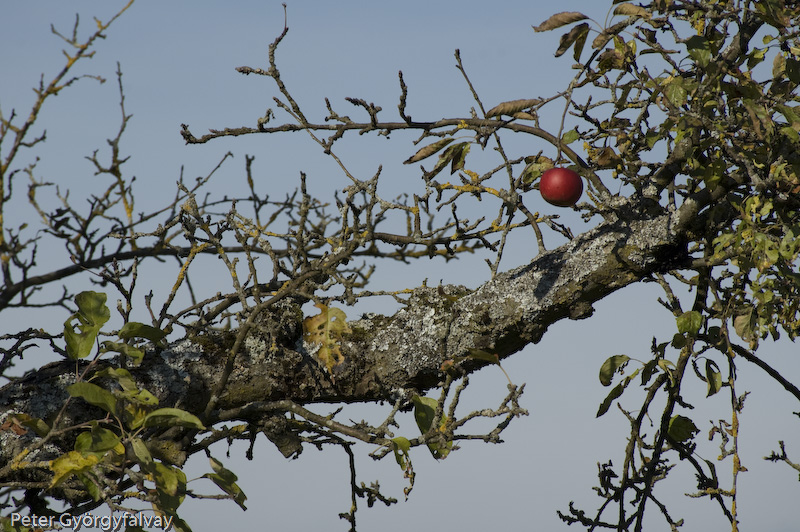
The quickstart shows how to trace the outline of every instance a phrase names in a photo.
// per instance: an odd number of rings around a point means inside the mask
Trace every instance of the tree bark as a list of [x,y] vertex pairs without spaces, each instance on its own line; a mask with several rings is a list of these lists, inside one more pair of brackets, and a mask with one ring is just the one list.
[[[538,342],[549,326],[562,318],[583,319],[593,314],[593,304],[616,290],[684,263],[687,257],[684,233],[689,221],[681,213],[645,208],[646,200],[621,200],[616,213],[594,228],[554,250],[541,253],[528,264],[500,274],[473,291],[460,286],[421,287],[414,290],[405,307],[391,316],[369,315],[349,322],[351,331],[340,344],[344,360],[330,375],[314,356],[318,347],[304,343],[299,302],[285,300],[261,318],[235,359],[234,369],[210,421],[222,410],[227,416],[248,421],[248,403],[288,400],[302,404],[326,402],[368,402],[395,399],[436,386],[443,379],[442,362],[466,355],[473,348],[498,354],[501,360],[522,349],[526,344]],[[215,333],[173,342],[165,349],[150,348],[140,366],[130,370],[139,385],[159,398],[159,407],[178,407],[201,416],[225,364],[234,333]],[[22,413],[51,422],[69,397],[66,388],[75,381],[76,362],[64,361],[50,364],[0,389],[0,423],[7,413]],[[8,466],[12,458],[39,438],[31,431],[23,435],[7,430],[0,432],[0,469]],[[60,426],[97,418],[98,410],[79,399],[71,399]],[[72,448],[73,436],[42,446],[25,460],[48,460]],[[486,363],[468,358],[460,364],[469,373]],[[13,471],[1,479],[7,482]]]

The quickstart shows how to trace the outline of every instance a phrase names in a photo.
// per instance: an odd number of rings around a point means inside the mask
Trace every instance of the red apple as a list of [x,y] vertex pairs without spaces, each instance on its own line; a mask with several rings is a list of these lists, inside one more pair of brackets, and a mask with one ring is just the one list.
[[540,178],[539,189],[543,198],[550,204],[562,207],[566,207],[574,205],[582,195],[583,189],[583,183],[581,177],[574,171],[567,168],[554,167],[544,172]]

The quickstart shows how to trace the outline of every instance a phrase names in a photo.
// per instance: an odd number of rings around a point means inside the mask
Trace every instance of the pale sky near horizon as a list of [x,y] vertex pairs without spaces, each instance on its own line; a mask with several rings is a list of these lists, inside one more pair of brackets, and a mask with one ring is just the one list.
[[[179,133],[183,122],[198,136],[210,128],[253,126],[268,106],[276,110],[276,122],[288,120],[270,100],[277,93],[269,79],[237,74],[237,66],[265,67],[267,46],[283,29],[284,13],[280,1],[196,2],[151,2],[140,0],[112,26],[93,59],[84,63],[77,72],[104,76],[105,85],[85,78],[46,104],[38,129],[47,128],[47,142],[38,148],[37,177],[70,189],[76,202],[99,186],[85,157],[97,148],[101,157],[120,124],[115,72],[117,60],[123,72],[126,112],[133,115],[121,149],[132,156],[126,169],[136,176],[142,210],[169,203],[182,168],[188,181],[208,173],[229,150],[234,154],[208,187],[213,194],[242,194],[245,154],[255,155],[259,189],[278,195],[296,186],[300,170],[308,173],[310,183],[322,190],[344,187],[342,175],[309,139],[299,134],[223,139],[200,146],[186,146]],[[358,524],[361,532],[448,529],[570,530],[555,515],[572,501],[591,514],[602,503],[590,489],[597,484],[597,462],[622,463],[628,425],[617,408],[595,420],[597,407],[609,390],[598,383],[597,372],[607,356],[621,353],[647,360],[653,336],[667,342],[675,331],[673,317],[656,302],[662,291],[652,282],[623,289],[598,303],[593,317],[583,321],[563,321],[552,326],[541,340],[502,364],[515,383],[527,383],[523,404],[531,414],[512,423],[499,446],[470,442],[439,463],[423,447],[411,451],[417,480],[408,502],[403,502],[403,474],[391,456],[374,464],[367,445],[356,445],[359,482],[379,481],[384,493],[401,501],[389,508],[359,500]],[[565,0],[561,2],[483,1],[330,2],[288,1],[288,35],[278,50],[278,67],[305,112],[322,121],[326,96],[341,114],[360,115],[343,97],[359,97],[383,107],[383,117],[397,120],[398,70],[402,70],[409,89],[408,113],[420,120],[467,116],[474,101],[455,64],[453,49],[460,49],[464,64],[487,108],[506,100],[552,95],[566,87],[572,75],[571,52],[559,59],[553,57],[561,32],[536,33],[531,29],[556,11],[582,11],[602,23],[612,2]],[[215,456],[236,473],[248,498],[246,513],[230,501],[186,500],[181,514],[195,530],[348,530],[336,514],[349,510],[347,455],[335,447],[322,452],[308,447],[296,461],[285,461],[270,442],[259,438],[252,463],[244,459],[245,444],[212,447]],[[795,470],[761,460],[784,439],[790,456],[800,460],[800,423],[790,412],[800,410],[793,398],[742,361],[738,391],[752,390],[741,418],[742,461],[749,471],[739,476],[739,512],[742,530],[796,531],[799,484]],[[74,2],[4,2],[0,8],[0,109],[26,117],[41,73],[46,80],[62,67],[61,41],[50,33],[50,23],[69,35],[78,9],[83,33],[93,31],[92,15],[106,21],[125,2],[97,0]],[[342,144],[341,154],[352,170],[370,176],[384,162],[386,194],[402,191],[414,172],[400,163],[416,150],[411,138],[395,134],[390,139],[361,137]],[[409,266],[390,264],[376,274],[375,282],[416,286],[424,280],[475,287],[489,277],[481,256],[448,263],[436,260]],[[686,519],[685,530],[726,530],[726,521],[712,502],[682,496],[696,490],[691,470],[680,462],[674,477],[657,488],[671,504],[672,517]],[[717,443],[707,444],[708,421],[731,417],[724,393],[705,400],[705,384],[688,374],[687,399],[699,408],[689,414],[701,429],[704,458],[716,461]],[[474,376],[462,409],[493,407],[505,394],[505,376],[490,366]],[[797,382],[800,369],[796,343],[765,343],[760,355]],[[24,311],[3,319],[2,332],[63,322],[64,314]],[[516,237],[501,270],[527,262],[537,251],[531,238]],[[387,407],[368,405],[345,410],[343,418],[379,420]],[[8,224],[21,224],[13,216],[30,216],[20,178],[19,202],[9,206]],[[196,457],[189,468],[190,479],[210,471],[204,457]],[[175,278],[142,278],[139,284],[165,288]],[[730,460],[716,465],[724,486],[730,484]],[[218,493],[211,482],[202,480],[190,485],[201,493]],[[623,395],[624,406],[637,408],[638,387]],[[647,532],[669,529],[654,513],[648,522]],[[397,434],[417,435],[410,416]],[[585,225],[571,213],[561,214],[579,232]],[[334,409],[327,405],[311,405],[313,411],[325,415]],[[550,248],[562,244],[563,237],[549,233]],[[73,290],[92,289],[87,279],[80,279]],[[554,108],[549,128],[556,128],[559,115]],[[202,280],[215,293],[215,277]],[[531,139],[508,138],[512,147]]]

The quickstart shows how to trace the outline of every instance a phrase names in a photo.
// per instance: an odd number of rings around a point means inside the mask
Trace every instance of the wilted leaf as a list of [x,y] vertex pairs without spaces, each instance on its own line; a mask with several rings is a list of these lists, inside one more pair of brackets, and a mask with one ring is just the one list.
[[694,436],[699,430],[692,421],[692,420],[684,416],[676,415],[669,420],[668,435],[670,438],[678,442],[684,442],[694,437]]
[[589,17],[579,12],[562,12],[551,16],[539,26],[534,26],[533,28],[536,32],[540,32],[552,30],[574,22],[588,19]]
[[634,16],[649,19],[650,15],[648,11],[643,7],[636,5],[628,3],[624,3],[617,6],[614,10],[614,15],[630,16]]
[[623,392],[628,381],[626,380],[619,383],[611,390],[598,409],[596,417],[600,417],[608,411],[614,400],[621,396]]
[[233,497],[233,499],[243,510],[247,509],[243,502],[248,498],[236,483],[238,477],[231,471],[225,468],[222,463],[212,457],[208,458],[215,473],[204,474],[203,477],[208,478],[227,494]]
[[601,366],[599,377],[600,381],[603,386],[608,386],[611,384],[614,374],[625,366],[631,358],[626,355],[615,355],[608,358]]
[[603,147],[594,157],[594,162],[601,168],[614,168],[622,162],[621,157],[610,147]]
[[303,319],[304,338],[307,342],[321,345],[316,355],[330,374],[334,367],[344,361],[344,356],[341,351],[340,341],[345,333],[352,332],[346,322],[346,315],[342,310],[328,307],[320,302],[315,305],[320,310],[320,314]]
[[582,48],[589,30],[589,23],[582,23],[576,26],[575,26],[567,33],[563,35],[560,39],[559,47],[555,53],[555,57],[559,57],[565,53],[574,42],[576,45],[576,55],[580,57],[580,52],[578,49],[578,41],[580,38],[580,48]]
[[618,34],[624,29],[630,25],[630,20],[624,20],[604,29],[601,33],[597,35],[593,41],[592,46],[593,49],[599,49],[606,45],[614,36]]
[[408,458],[408,454],[411,448],[410,442],[407,438],[403,437],[396,437],[391,440],[393,445],[393,449],[397,463],[403,468],[405,469]]
[[[32,429],[38,436],[43,437],[51,430],[47,423],[40,419],[36,418],[24,413],[16,413],[9,416],[11,418],[21,425]],[[8,423],[9,419],[5,422]]]
[[487,118],[504,115],[513,115],[517,112],[530,108],[542,102],[540,99],[518,99],[501,103],[489,110],[486,114]]
[[722,388],[722,376],[716,363],[709,359],[706,359],[705,369],[707,385],[707,398],[715,394]]
[[435,142],[420,149],[402,164],[410,164],[424,159],[436,153],[455,139],[451,138],[446,138]]
[[621,69],[625,63],[625,55],[616,49],[608,49],[598,55],[597,60],[598,68],[602,71],[617,69]]
[[520,175],[520,179],[523,184],[529,185],[545,171],[555,166],[553,160],[545,156],[539,155],[524,158],[527,165]]
[[458,171],[463,169],[465,164],[466,156],[469,152],[471,147],[470,143],[464,142],[456,145],[452,146],[454,152],[452,156],[451,167],[451,175]]
[[54,474],[50,484],[51,489],[74,474],[85,472],[98,463],[100,459],[96,454],[86,454],[76,451],[71,451],[49,462],[49,466]]

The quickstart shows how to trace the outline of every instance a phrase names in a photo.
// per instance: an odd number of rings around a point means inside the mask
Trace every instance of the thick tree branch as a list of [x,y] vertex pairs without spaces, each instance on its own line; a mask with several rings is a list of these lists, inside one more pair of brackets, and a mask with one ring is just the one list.
[[[270,313],[258,318],[236,361],[216,408],[228,412],[252,402],[290,400],[299,404],[387,400],[435,387],[442,379],[441,363],[467,354],[469,349],[482,349],[506,358],[530,343],[537,343],[549,326],[562,318],[581,319],[592,315],[592,304],[618,289],[686,261],[682,230],[670,215],[648,216],[640,205],[631,205],[629,218],[614,218],[552,251],[538,255],[530,264],[500,274],[472,292],[462,287],[448,286],[440,290],[424,287],[414,290],[405,307],[390,317],[371,315],[349,323],[353,332],[341,343],[345,359],[330,376],[314,357],[316,347],[303,342],[300,304],[284,299]],[[131,370],[139,385],[157,395],[160,406],[176,406],[200,415],[223,367],[234,335],[228,333],[184,339],[159,352],[151,350],[140,367]],[[4,412],[22,412],[41,419],[50,419],[67,398],[66,387],[75,381],[75,363],[66,361],[51,364],[0,389],[0,403]],[[21,437],[7,430],[1,433],[0,469],[35,439],[31,432]],[[74,400],[66,424],[91,419],[97,414],[79,400]],[[59,449],[53,446],[27,459],[50,460]],[[468,372],[479,368],[484,362],[468,359],[461,363]],[[218,410],[207,418],[213,422]]]

